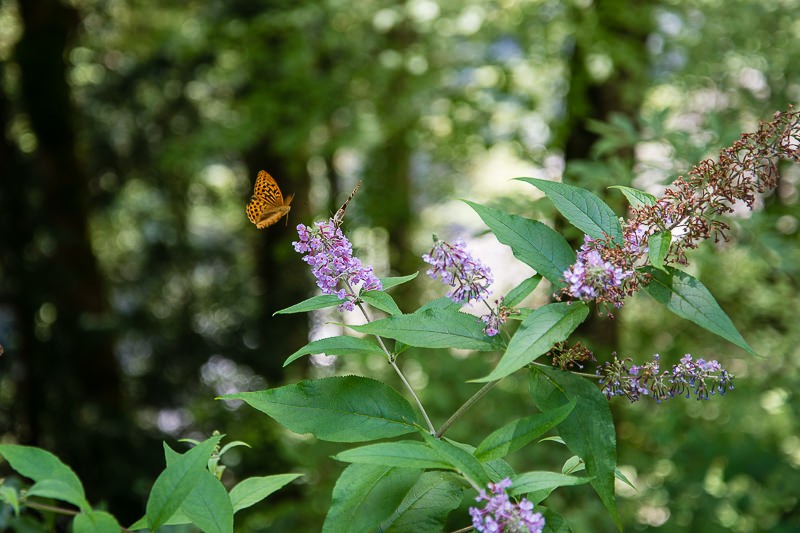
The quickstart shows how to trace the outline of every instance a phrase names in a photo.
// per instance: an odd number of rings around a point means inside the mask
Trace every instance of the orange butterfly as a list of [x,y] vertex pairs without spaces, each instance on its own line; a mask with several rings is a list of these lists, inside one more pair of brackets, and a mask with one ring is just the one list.
[[254,187],[253,194],[246,208],[247,215],[251,222],[261,229],[271,226],[280,220],[283,216],[287,216],[287,224],[288,222],[288,214],[291,208],[290,205],[294,195],[289,195],[285,200],[276,182],[268,172],[261,170],[258,174]]
[[333,224],[337,227],[339,227],[343,221],[344,216],[349,203],[353,198],[360,187],[362,181],[359,181],[356,185],[354,189],[351,194],[341,207],[338,209],[333,218]]

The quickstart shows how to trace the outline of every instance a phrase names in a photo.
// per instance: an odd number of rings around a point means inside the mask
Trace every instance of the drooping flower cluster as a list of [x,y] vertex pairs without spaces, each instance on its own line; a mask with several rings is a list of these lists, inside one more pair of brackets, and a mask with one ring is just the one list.
[[609,239],[585,239],[576,263],[563,273],[567,285],[562,292],[580,300],[611,304],[619,309],[625,296],[634,293],[649,281],[649,275],[635,268],[648,264],[649,237],[658,232],[667,232],[672,237],[664,264],[687,264],[686,250],[696,247],[701,241],[712,237],[716,240],[725,239],[728,226],[719,216],[733,212],[738,202],[752,208],[759,193],[768,192],[776,187],[778,175],[777,159],[800,161],[800,112],[791,109],[787,112],[777,113],[772,121],[762,123],[756,132],[743,134],[740,139],[720,152],[718,160],[705,160],[690,170],[687,177],[679,177],[656,202],[631,207],[632,217],[623,224],[624,243],[620,244]]
[[614,396],[626,396],[632,403],[644,396],[650,396],[658,402],[679,396],[691,397],[693,392],[698,400],[707,399],[718,392],[722,395],[733,388],[733,376],[715,360],[707,361],[701,358],[695,361],[690,354],[686,354],[670,371],[660,371],[660,356],[656,354],[653,360],[642,365],[628,365],[630,359],[621,360],[614,356],[613,360],[602,364],[596,372],[602,378],[603,392],[609,399]]
[[311,266],[318,286],[324,294],[336,295],[344,302],[339,306],[340,310],[353,310],[357,299],[356,287],[360,285],[360,290],[378,290],[382,288],[380,281],[374,274],[371,266],[363,266],[360,260],[352,256],[352,245],[339,228],[331,220],[324,222],[316,222],[312,228],[301,224],[297,226],[299,241],[293,242],[294,250],[304,255],[303,260]]
[[578,254],[576,262],[564,272],[564,278],[568,285],[565,289],[567,293],[575,298],[587,301],[595,300],[612,304],[618,308],[622,306],[622,302],[626,294],[625,281],[633,276],[634,272],[629,269],[628,261],[623,254],[614,254],[608,259],[604,258],[601,251],[612,251],[618,249],[609,247],[585,235],[583,244]]
[[485,300],[489,295],[488,288],[493,281],[492,273],[484,264],[470,255],[466,250],[466,244],[460,240],[450,243],[436,239],[434,245],[428,254],[422,256],[423,260],[433,266],[425,272],[433,279],[440,278],[442,282],[451,287],[448,297],[455,302],[462,303],[470,303],[480,300]]
[[541,513],[533,513],[533,504],[523,497],[518,503],[511,501],[505,491],[513,484],[508,477],[496,483],[488,483],[489,495],[482,489],[476,501],[487,501],[486,505],[481,509],[472,506],[468,509],[473,522],[474,529],[479,532],[506,533],[539,533],[544,529],[545,521]]
[[430,251],[422,256],[423,260],[432,266],[425,272],[433,279],[441,279],[444,283],[452,288],[447,297],[458,303],[472,303],[478,301],[484,302],[489,309],[489,313],[479,317],[485,325],[484,331],[489,336],[494,336],[498,334],[500,325],[504,324],[511,313],[512,309],[500,306],[499,301],[495,303],[494,307],[488,304],[489,288],[493,281],[491,270],[479,260],[472,257],[466,250],[466,244],[460,240],[455,241],[451,244],[434,237],[434,245]]
[[739,140],[722,150],[717,161],[709,159],[701,162],[690,170],[686,177],[681,176],[667,189],[659,200],[651,205],[641,205],[632,209],[633,215],[626,225],[626,234],[635,231],[644,231],[648,233],[665,230],[670,231],[675,237],[665,262],[670,263],[686,264],[686,250],[694,248],[702,241],[712,237],[716,240],[725,239],[729,227],[719,216],[735,211],[736,203],[742,203],[752,210],[758,194],[770,191],[777,186],[779,173],[777,163],[780,158],[800,162],[800,112],[791,110],[776,114],[772,121],[762,123],[756,132],[743,134]]

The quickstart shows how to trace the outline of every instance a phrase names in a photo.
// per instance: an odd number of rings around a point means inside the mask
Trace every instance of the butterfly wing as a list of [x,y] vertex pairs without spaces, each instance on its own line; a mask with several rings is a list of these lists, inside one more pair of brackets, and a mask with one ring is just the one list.
[[247,215],[251,222],[261,229],[265,228],[275,223],[288,213],[290,209],[291,196],[284,202],[283,196],[277,183],[271,175],[262,169],[258,174],[254,187],[253,195],[250,200],[246,208]]
[[348,198],[340,208],[338,209],[333,218],[333,222],[336,227],[340,226],[343,221],[347,208],[350,202],[353,198],[361,185],[361,181],[359,181]]

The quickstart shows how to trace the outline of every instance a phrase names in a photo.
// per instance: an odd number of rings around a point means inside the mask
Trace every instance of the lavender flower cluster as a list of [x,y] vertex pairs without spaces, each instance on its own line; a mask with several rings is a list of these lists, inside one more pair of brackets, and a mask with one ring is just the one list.
[[488,336],[496,336],[499,332],[499,327],[506,322],[512,311],[510,308],[500,306],[498,301],[493,308],[486,300],[489,295],[489,287],[493,281],[493,276],[489,268],[480,261],[474,258],[467,252],[465,243],[459,239],[451,244],[434,237],[434,245],[429,253],[423,255],[422,259],[432,266],[426,273],[433,279],[440,278],[442,282],[451,287],[448,297],[456,303],[471,303],[477,301],[483,301],[489,309],[488,313],[479,318],[485,324],[484,331]]
[[433,247],[429,253],[422,256],[423,260],[433,266],[426,273],[433,279],[440,278],[442,282],[451,287],[448,297],[455,302],[462,303],[469,303],[479,300],[485,300],[489,295],[488,288],[493,281],[491,271],[481,262],[473,257],[467,252],[465,243],[460,240],[450,243],[436,239]]
[[729,390],[733,390],[733,375],[723,369],[716,360],[706,361],[702,358],[695,361],[690,354],[685,354],[681,360],[668,371],[660,372],[660,356],[656,354],[653,360],[642,365],[627,365],[631,359],[621,360],[614,356],[613,360],[602,364],[597,371],[603,386],[603,392],[609,399],[614,396],[626,396],[632,403],[644,396],[652,397],[658,402],[679,396],[690,397],[693,392],[698,400],[707,399],[718,392],[723,395]]
[[486,505],[481,509],[474,507],[468,509],[473,522],[474,529],[479,532],[506,533],[539,533],[544,529],[545,521],[541,513],[533,513],[533,504],[523,497],[518,503],[511,502],[505,491],[513,484],[508,477],[496,483],[488,483],[490,494],[487,494],[485,490],[481,490],[475,501],[487,501]]
[[623,283],[635,273],[628,269],[624,257],[619,260],[607,260],[601,254],[601,250],[609,250],[602,245],[598,246],[596,241],[585,235],[583,244],[577,256],[576,262],[564,272],[564,278],[568,285],[565,290],[575,298],[587,301],[596,300],[611,303],[617,308],[621,307],[626,292]]
[[336,295],[345,302],[339,305],[340,310],[353,310],[358,296],[355,291],[355,287],[361,284],[360,290],[380,290],[382,286],[380,281],[374,274],[371,266],[363,266],[360,260],[352,256],[352,245],[332,220],[324,222],[316,222],[312,228],[301,224],[297,226],[299,241],[293,242],[294,250],[305,255],[302,260],[310,265],[317,284],[324,294]]

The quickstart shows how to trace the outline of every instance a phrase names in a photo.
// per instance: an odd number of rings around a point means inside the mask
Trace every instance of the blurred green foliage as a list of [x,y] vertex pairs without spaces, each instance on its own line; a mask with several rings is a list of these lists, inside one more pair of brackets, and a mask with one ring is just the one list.
[[[552,210],[504,184],[518,175],[564,178],[602,192],[610,184],[630,184],[653,192],[790,103],[800,101],[800,35],[797,0],[769,2],[663,1],[659,2],[515,0],[312,1],[7,0],[0,2],[0,122],[4,132],[0,155],[0,339],[7,354],[0,359],[0,434],[3,440],[37,444],[58,453],[87,483],[92,501],[106,500],[121,520],[137,519],[160,460],[159,439],[207,435],[215,428],[254,447],[229,453],[228,481],[290,470],[305,476],[247,514],[238,525],[243,531],[312,531],[319,528],[340,466],[327,458],[341,447],[285,432],[257,413],[211,399],[221,393],[274,386],[303,377],[355,372],[394,382],[385,363],[344,357],[330,366],[299,361],[284,371],[281,362],[333,317],[270,316],[311,293],[311,283],[290,245],[292,230],[277,225],[262,233],[248,223],[243,210],[256,170],[267,168],[286,194],[296,193],[291,224],[330,215],[359,178],[365,183],[348,211],[345,227],[365,259],[383,275],[414,272],[434,230],[445,237],[481,230],[452,204],[452,197],[504,204],[527,216],[553,217]],[[687,353],[718,360],[737,374],[737,389],[722,399],[632,405],[613,401],[619,436],[619,462],[638,490],[619,489],[625,530],[702,531],[800,530],[800,429],[798,425],[798,168],[786,166],[779,188],[755,213],[737,215],[729,243],[708,243],[691,257],[693,271],[712,291],[762,359],[755,358],[656,308],[644,295],[634,298],[612,323],[601,321],[581,333],[602,360],[610,349],[642,361],[658,351],[668,363]],[[453,379],[452,364],[477,377],[491,367],[475,355],[408,351],[402,361],[434,417],[443,421],[476,387]],[[454,426],[451,437],[471,443],[529,405],[524,380],[511,376],[472,411],[471,426]],[[557,491],[547,502],[579,531],[613,530],[611,522],[588,487]],[[520,465],[558,469],[565,456],[547,456],[538,447],[517,457]],[[421,296],[442,295],[434,285],[422,283],[397,298],[410,311]],[[467,524],[466,513],[453,519],[452,530]],[[622,214],[621,194],[606,195]]]

